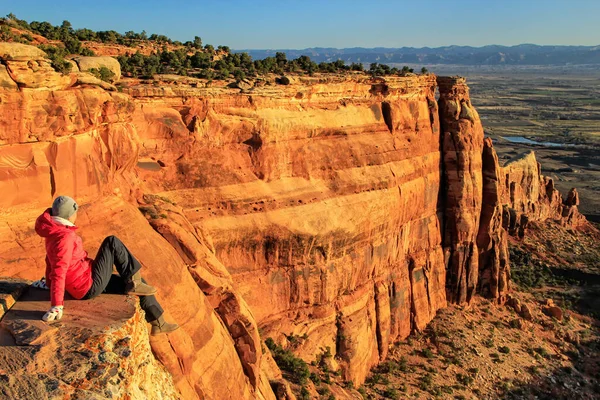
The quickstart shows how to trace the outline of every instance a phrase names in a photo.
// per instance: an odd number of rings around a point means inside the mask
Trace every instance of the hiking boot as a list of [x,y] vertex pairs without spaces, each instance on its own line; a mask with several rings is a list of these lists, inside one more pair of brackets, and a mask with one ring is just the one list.
[[129,280],[126,285],[125,292],[129,295],[146,296],[155,294],[157,292],[155,288],[149,285],[142,281],[141,275],[138,270]]
[[151,335],[154,336],[162,334],[170,333],[178,329],[179,325],[175,323],[169,323],[165,321],[162,315],[157,319],[149,323],[152,325],[151,331]]

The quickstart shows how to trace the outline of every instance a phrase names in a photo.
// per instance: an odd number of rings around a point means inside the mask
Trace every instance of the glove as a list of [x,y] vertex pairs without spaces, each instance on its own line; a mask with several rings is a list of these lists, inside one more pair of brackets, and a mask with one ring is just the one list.
[[51,309],[46,312],[42,318],[43,321],[49,322],[53,321],[57,321],[61,319],[63,315],[63,306],[53,306]]

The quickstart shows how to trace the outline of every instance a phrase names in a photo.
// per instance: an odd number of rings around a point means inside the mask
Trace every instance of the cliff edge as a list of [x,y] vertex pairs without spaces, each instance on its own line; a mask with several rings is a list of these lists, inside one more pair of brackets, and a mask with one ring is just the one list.
[[[550,219],[576,228],[586,222],[578,213],[576,192],[564,201],[549,179],[543,177],[534,155],[501,167],[472,104],[464,78],[429,75],[401,77],[335,76],[299,77],[295,83],[281,86],[274,81],[248,89],[125,82],[121,92],[52,75],[47,86],[28,87],[31,64],[10,66],[16,60],[4,60],[10,81],[0,89],[0,191],[6,194],[0,201],[0,274],[37,280],[44,270],[44,247],[32,229],[34,219],[59,193],[74,196],[82,206],[78,222],[87,250],[93,255],[105,236],[118,235],[143,264],[146,278],[157,287],[160,302],[182,328],[164,340],[151,342],[156,357],[172,375],[175,386],[183,398],[274,399],[280,372],[261,343],[269,337],[309,363],[331,352],[331,370],[357,385],[364,381],[371,367],[385,360],[390,346],[415,331],[422,331],[447,302],[469,303],[477,292],[502,304],[511,288],[507,236],[525,234],[528,221]],[[22,53],[44,67],[43,55]]]
[[49,296],[48,291],[30,288],[27,281],[0,278],[0,298],[5,309],[0,325],[0,397],[6,399],[52,399],[75,398],[98,399],[180,399],[171,376],[155,358],[150,348],[147,325],[136,298],[117,295],[103,295],[91,301],[65,300],[65,317],[52,325],[40,320],[48,308]]

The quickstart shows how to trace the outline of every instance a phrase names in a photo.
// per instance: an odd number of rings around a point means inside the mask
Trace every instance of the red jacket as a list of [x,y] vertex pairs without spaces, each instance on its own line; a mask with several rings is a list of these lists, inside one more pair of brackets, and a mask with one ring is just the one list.
[[50,208],[37,218],[35,226],[36,233],[45,238],[46,255],[46,280],[50,288],[51,306],[64,305],[64,294],[65,290],[76,299],[82,299],[92,286],[91,271],[91,265],[92,259],[88,258],[88,253],[84,251],[81,238],[76,233],[77,226],[66,226],[55,221],[50,214]]

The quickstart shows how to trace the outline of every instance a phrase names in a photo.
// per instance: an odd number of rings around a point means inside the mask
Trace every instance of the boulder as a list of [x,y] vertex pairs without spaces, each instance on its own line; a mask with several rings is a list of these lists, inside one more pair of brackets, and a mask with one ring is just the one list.
[[119,62],[115,58],[107,56],[83,56],[74,58],[74,60],[77,64],[80,71],[88,71],[91,69],[98,69],[102,67],[106,67],[115,74],[111,82],[115,82],[119,80],[121,76],[121,70]]
[[563,312],[561,308],[553,305],[549,306],[546,306],[542,307],[542,312],[546,315],[553,318],[557,319],[558,321],[562,321],[563,317]]
[[531,321],[533,320],[533,315],[529,305],[525,304],[522,304],[521,306],[521,310],[520,315],[525,319]]
[[248,79],[243,79],[238,82],[235,83],[236,87],[243,90],[247,90],[251,89],[254,85],[254,82]]
[[34,46],[27,45],[19,43],[9,42],[0,42],[0,59],[5,60],[25,61],[30,60],[43,60],[47,59],[46,53],[40,49]]
[[517,313],[521,313],[521,309],[522,309],[521,303],[519,299],[513,297],[509,297],[507,301],[506,300],[506,305],[513,308]]
[[288,85],[293,84],[297,82],[296,78],[289,76],[283,76],[276,78],[276,83],[279,84],[284,85]]

